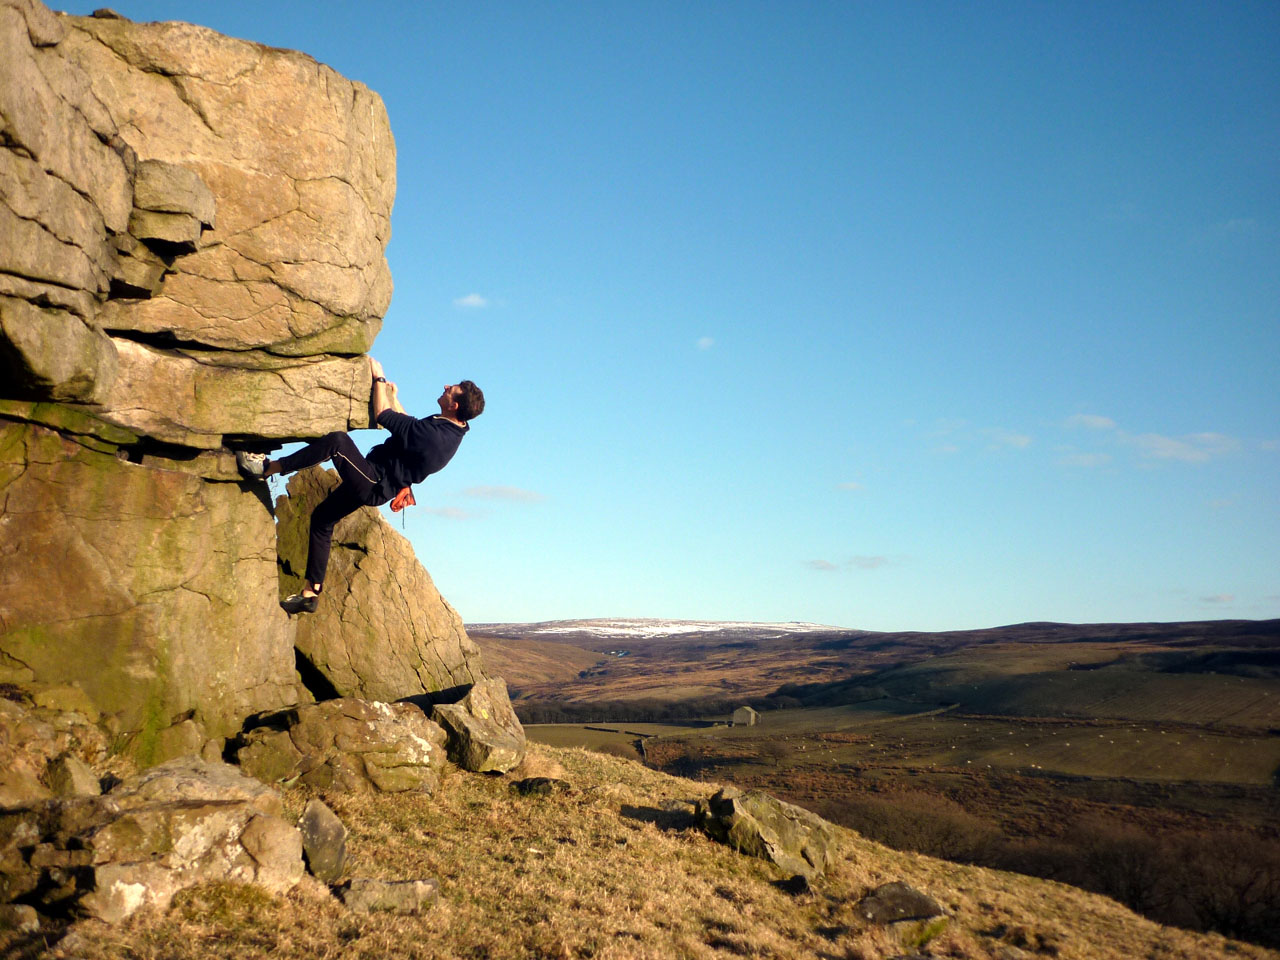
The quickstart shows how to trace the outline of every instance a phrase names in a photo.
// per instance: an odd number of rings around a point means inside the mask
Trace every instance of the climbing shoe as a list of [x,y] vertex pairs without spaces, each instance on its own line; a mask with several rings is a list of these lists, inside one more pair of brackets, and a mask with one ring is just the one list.
[[289,596],[280,602],[280,606],[289,614],[306,613],[315,613],[318,607],[319,596],[305,596],[300,593]]
[[237,464],[241,472],[247,476],[254,478],[263,478],[268,458],[264,454],[242,451],[237,451],[235,456]]

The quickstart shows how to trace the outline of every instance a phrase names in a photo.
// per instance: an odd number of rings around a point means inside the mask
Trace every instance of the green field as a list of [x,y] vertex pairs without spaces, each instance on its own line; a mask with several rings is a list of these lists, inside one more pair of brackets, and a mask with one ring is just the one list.
[[1069,644],[1046,648],[994,645],[980,650],[968,649],[882,672],[874,677],[874,685],[888,694],[919,702],[956,703],[966,712],[1027,717],[1064,717],[1148,722],[1165,721],[1205,726],[1249,728],[1261,732],[1280,728],[1280,686],[1275,679],[1204,672],[1162,672],[1133,657],[1119,660],[1116,648],[1109,645]]
[[534,742],[557,747],[582,747],[603,752],[640,757],[634,746],[637,740],[655,736],[671,736],[701,732],[713,729],[706,724],[687,725],[637,722],[622,724],[526,724],[524,728],[528,739]]
[[881,766],[1001,770],[1070,776],[1253,785],[1274,785],[1280,765],[1280,735],[1249,735],[1160,723],[975,717],[941,709],[920,713],[918,705],[900,701],[880,701],[834,707],[774,711],[762,714],[756,726],[660,724],[656,723],[527,725],[530,740],[554,746],[578,746],[618,753],[635,753],[634,743],[643,738],[651,745],[680,743],[701,754],[714,749],[742,763],[810,769]]

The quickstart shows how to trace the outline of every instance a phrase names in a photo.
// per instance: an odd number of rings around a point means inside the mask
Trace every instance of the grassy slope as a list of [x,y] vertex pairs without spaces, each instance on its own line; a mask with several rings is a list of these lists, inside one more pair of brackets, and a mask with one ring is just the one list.
[[[953,914],[944,931],[927,946],[932,955],[963,959],[1023,956],[1006,950],[1011,945],[1065,960],[1280,958],[1260,948],[1158,926],[1101,897],[1053,883],[891,851],[842,829],[839,860],[814,893],[792,898],[773,887],[774,868],[737,854],[685,825],[683,803],[711,792],[711,785],[665,776],[634,763],[581,750],[543,748],[544,754],[562,763],[575,789],[565,797],[523,798],[513,794],[506,779],[451,772],[436,796],[340,795],[325,797],[354,833],[350,843],[356,874],[387,879],[438,877],[442,901],[425,917],[355,916],[312,887],[276,899],[246,887],[214,885],[185,892],[168,914],[145,913],[114,929],[86,921],[76,925],[72,948],[44,953],[41,940],[26,943],[0,932],[0,950],[7,956],[74,956],[90,960],[125,957],[143,960],[306,958],[703,958],[734,956],[868,960],[907,953],[902,932],[868,926],[855,913],[856,900],[874,885],[898,879],[932,895]],[[287,805],[297,814],[309,795],[298,789],[287,794]]]

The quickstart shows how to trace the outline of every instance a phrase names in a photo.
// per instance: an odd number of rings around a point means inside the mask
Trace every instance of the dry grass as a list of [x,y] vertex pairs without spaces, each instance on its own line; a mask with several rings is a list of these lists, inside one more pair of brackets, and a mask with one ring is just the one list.
[[517,639],[500,639],[471,632],[471,639],[480,647],[486,667],[491,675],[518,679],[521,686],[534,684],[552,686],[576,680],[579,672],[593,668],[609,659],[605,655],[566,644],[527,638]]
[[[324,797],[352,831],[353,873],[385,879],[439,878],[441,901],[423,918],[351,914],[316,885],[305,885],[284,898],[247,888],[216,884],[185,892],[168,913],[147,912],[114,929],[86,921],[75,925],[68,940],[49,949],[0,934],[7,955],[144,960],[390,958],[691,958],[736,957],[872,960],[922,950],[934,957],[993,958],[1019,955],[1104,960],[1280,956],[1263,949],[1160,927],[1103,898],[1056,884],[892,851],[843,830],[839,860],[814,892],[793,898],[774,887],[775,869],[711,841],[688,824],[687,802],[712,792],[714,785],[673,778],[634,763],[579,749],[542,749],[546,762],[562,764],[575,789],[567,795],[527,798],[510,791],[510,779],[450,772],[436,796],[332,795]],[[939,900],[952,915],[941,930],[920,925],[889,930],[859,920],[854,905],[870,887],[893,880],[905,881]],[[295,790],[286,796],[290,811],[299,813],[309,794]]]

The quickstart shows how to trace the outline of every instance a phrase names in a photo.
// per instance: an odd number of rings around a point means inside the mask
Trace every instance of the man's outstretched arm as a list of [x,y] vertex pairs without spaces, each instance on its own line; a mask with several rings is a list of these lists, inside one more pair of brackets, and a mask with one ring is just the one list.
[[373,380],[372,387],[372,404],[375,424],[382,413],[387,410],[407,415],[407,412],[399,402],[397,388],[394,383],[386,380],[380,363],[370,356],[370,369]]
[[395,412],[407,415],[407,412],[403,407],[398,399],[398,390],[397,385],[393,382],[389,382],[385,385],[387,388],[387,392],[390,408]]
[[376,424],[378,418],[385,410],[394,409],[391,399],[393,386],[385,380],[382,365],[370,355],[369,360],[371,375],[373,379],[372,386],[372,396],[373,418]]

